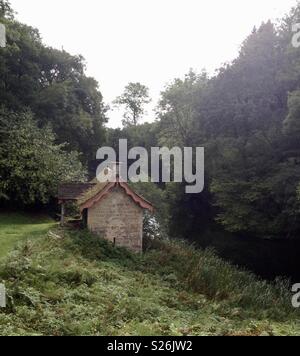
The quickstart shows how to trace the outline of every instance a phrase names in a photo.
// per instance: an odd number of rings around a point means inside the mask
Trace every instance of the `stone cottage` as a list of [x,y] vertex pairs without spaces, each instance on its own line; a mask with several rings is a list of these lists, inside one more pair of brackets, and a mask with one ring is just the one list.
[[63,226],[64,222],[64,207],[66,202],[74,202],[78,205],[84,221],[89,230],[113,243],[114,245],[125,247],[135,252],[141,252],[143,244],[143,218],[145,209],[153,213],[154,210],[153,205],[138,194],[126,183],[118,180],[115,182],[100,183],[97,181],[86,183],[72,183],[60,185],[58,197],[62,210],[61,217]]

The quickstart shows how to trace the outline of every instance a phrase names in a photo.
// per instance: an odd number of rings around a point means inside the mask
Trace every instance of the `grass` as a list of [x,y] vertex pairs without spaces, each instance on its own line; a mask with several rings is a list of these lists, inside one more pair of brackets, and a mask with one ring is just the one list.
[[16,244],[29,238],[32,239],[48,231],[53,225],[53,220],[51,220],[47,217],[43,216],[34,216],[26,214],[17,213],[0,213],[0,258],[6,256],[13,248]]
[[283,281],[272,284],[259,280],[253,275],[239,270],[215,256],[212,251],[199,251],[181,242],[156,242],[145,255],[135,255],[123,249],[117,249],[108,243],[86,232],[78,232],[51,227],[51,233],[44,233],[44,223],[41,223],[40,237],[34,228],[34,239],[27,239],[6,258],[0,263],[0,280],[5,282],[8,293],[8,307],[0,311],[0,335],[200,335],[300,335],[300,311],[291,307],[291,297],[287,283]]

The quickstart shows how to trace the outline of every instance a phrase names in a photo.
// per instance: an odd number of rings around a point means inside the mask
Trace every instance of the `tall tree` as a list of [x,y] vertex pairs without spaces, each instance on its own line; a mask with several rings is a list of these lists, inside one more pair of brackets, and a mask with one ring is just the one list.
[[[206,71],[199,74],[195,73],[192,69],[183,80],[179,78],[175,79],[161,94],[161,99],[159,103],[157,115],[160,121],[160,142],[165,145],[170,146],[191,146],[191,145],[201,141],[201,132],[200,125],[201,117],[199,117],[199,106],[201,106],[201,101],[208,84],[208,77]],[[197,124],[199,130],[196,130],[195,124]]]
[[129,83],[125,88],[123,94],[116,99],[113,103],[118,107],[124,106],[125,110],[123,124],[125,126],[136,126],[145,113],[145,105],[151,102],[149,95],[149,89],[145,86],[140,83]]

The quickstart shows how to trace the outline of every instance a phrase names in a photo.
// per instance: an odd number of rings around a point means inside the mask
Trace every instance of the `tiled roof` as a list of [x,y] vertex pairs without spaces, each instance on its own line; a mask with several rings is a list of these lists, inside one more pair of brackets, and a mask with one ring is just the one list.
[[154,208],[153,205],[141,196],[136,193],[127,183],[118,181],[114,183],[97,183],[94,181],[89,183],[69,183],[60,185],[58,192],[58,199],[60,203],[67,201],[76,201],[79,206],[81,210],[92,207],[95,204],[100,201],[111,192],[112,189],[116,187],[121,187],[130,198],[143,209],[147,209],[153,212]]
[[143,209],[147,209],[154,213],[154,209],[153,205],[141,196],[136,193],[127,183],[120,181],[109,183],[102,185],[102,189],[96,189],[96,187],[91,189],[88,195],[85,195],[85,199],[79,201],[81,212],[85,209],[90,209],[94,205],[98,203],[108,195],[114,188],[118,187],[122,188],[129,197],[138,205]]
[[103,183],[97,182],[99,183],[94,184],[86,190],[81,194],[78,200],[78,204],[81,205],[97,195],[104,190],[104,188],[110,184],[111,183],[105,182],[107,183]]

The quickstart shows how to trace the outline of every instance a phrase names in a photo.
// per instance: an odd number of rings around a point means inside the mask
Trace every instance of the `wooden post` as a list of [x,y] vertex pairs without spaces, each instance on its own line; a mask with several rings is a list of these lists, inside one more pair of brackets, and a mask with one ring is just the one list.
[[65,219],[65,205],[63,201],[61,204],[61,226],[64,227]]

